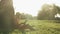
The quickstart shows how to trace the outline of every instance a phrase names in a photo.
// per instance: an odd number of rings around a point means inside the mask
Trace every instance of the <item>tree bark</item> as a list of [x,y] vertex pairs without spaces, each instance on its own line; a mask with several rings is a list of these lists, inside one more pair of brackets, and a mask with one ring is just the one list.
[[12,0],[1,0],[0,3],[0,32],[12,31],[11,30],[13,29],[14,25],[13,26],[14,22],[14,11],[13,4]]

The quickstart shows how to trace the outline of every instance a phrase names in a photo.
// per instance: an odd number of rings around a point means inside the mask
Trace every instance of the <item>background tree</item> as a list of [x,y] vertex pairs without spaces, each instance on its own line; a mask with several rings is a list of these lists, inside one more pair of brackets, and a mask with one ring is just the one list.
[[24,19],[26,18],[24,13],[20,13],[18,12],[17,11],[16,16],[19,20]]
[[17,11],[16,16],[19,20],[21,15],[19,12],[18,13]]
[[26,19],[32,20],[33,18],[33,16],[29,14],[25,14]]
[[21,20],[22,19],[30,19],[28,20],[33,19],[33,16],[29,14],[26,14],[17,12],[16,15],[17,18]]
[[38,13],[38,19],[41,20],[55,20],[55,15],[60,12],[59,7],[60,6],[57,6],[54,4],[51,5],[45,4],[42,6],[42,11],[41,9]]

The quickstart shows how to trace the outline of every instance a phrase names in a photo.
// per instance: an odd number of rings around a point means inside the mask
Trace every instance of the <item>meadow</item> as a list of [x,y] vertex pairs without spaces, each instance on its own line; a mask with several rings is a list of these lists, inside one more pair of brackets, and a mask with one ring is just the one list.
[[[26,34],[60,34],[60,23],[56,23],[52,20],[28,20],[26,24],[28,24],[32,26],[35,30],[36,31],[26,31]],[[17,34],[22,34],[20,30],[15,30],[15,32],[14,30],[12,34],[16,34],[19,33]],[[19,22],[25,22],[23,20]]]

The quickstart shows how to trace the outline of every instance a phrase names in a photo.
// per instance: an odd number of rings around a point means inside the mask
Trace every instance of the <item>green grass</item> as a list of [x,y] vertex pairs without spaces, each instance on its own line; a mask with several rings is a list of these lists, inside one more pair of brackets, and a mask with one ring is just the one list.
[[[25,33],[27,34],[60,34],[60,23],[54,23],[54,21],[52,20],[48,21],[50,20],[28,20],[27,24],[31,25],[31,27],[32,25],[35,30],[36,28],[36,31],[31,31]],[[21,31],[17,30],[19,31],[15,31],[18,32],[20,34],[22,34]],[[20,22],[25,22],[23,20]],[[13,33],[15,33],[14,31]]]

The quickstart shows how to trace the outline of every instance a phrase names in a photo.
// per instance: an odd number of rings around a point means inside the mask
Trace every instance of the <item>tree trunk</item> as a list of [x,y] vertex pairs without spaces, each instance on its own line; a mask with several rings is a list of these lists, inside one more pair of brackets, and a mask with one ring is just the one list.
[[14,22],[14,11],[13,4],[12,0],[1,0],[0,3],[0,32],[12,31],[10,30],[12,30],[14,25],[13,26]]

